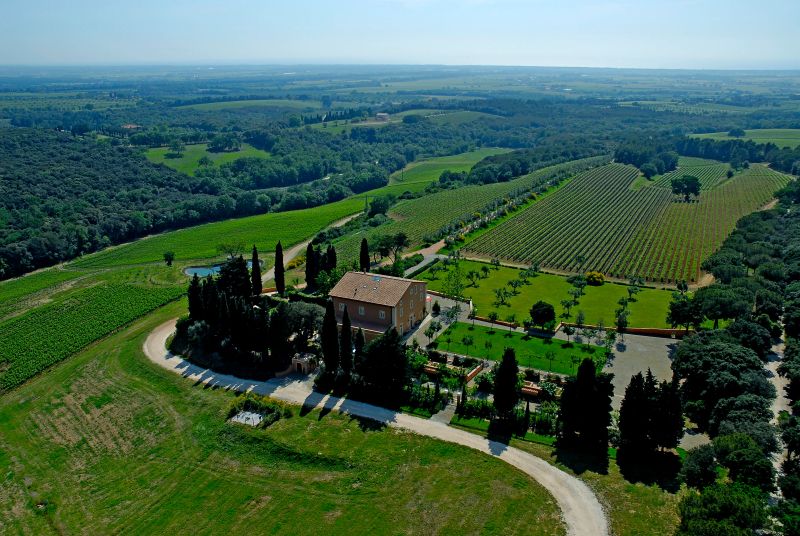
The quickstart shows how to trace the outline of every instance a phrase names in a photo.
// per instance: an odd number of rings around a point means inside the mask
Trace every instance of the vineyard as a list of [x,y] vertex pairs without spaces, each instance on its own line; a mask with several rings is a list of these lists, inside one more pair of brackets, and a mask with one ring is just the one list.
[[413,245],[420,245],[428,238],[455,221],[462,219],[466,222],[474,217],[474,213],[518,191],[527,191],[544,184],[557,175],[569,175],[601,164],[608,161],[608,157],[596,157],[574,161],[545,168],[511,181],[486,185],[464,187],[451,190],[447,190],[398,203],[390,212],[391,222],[366,232],[345,237],[335,244],[339,258],[348,264],[358,258],[359,247],[361,239],[366,236],[369,240],[376,236],[394,234],[400,232],[406,233]]
[[184,291],[183,287],[154,288],[124,284],[92,286],[74,293],[65,299],[35,309],[25,314],[0,323],[0,392],[10,389],[103,336],[160,306],[181,296]]
[[[466,253],[481,257],[494,257],[520,262],[535,263],[550,269],[568,272],[598,270],[612,277],[625,278],[633,273],[652,281],[671,283],[683,279],[694,282],[699,279],[701,261],[719,247],[738,219],[764,205],[791,178],[758,164],[728,179],[727,165],[691,162],[697,165],[684,165],[672,174],[666,174],[636,191],[630,187],[640,174],[635,168],[619,164],[611,164],[582,173],[559,191],[535,204],[491,231],[478,237],[464,248]],[[680,201],[672,194],[669,181],[675,175],[691,174],[700,178],[703,190],[698,200],[688,203]]]

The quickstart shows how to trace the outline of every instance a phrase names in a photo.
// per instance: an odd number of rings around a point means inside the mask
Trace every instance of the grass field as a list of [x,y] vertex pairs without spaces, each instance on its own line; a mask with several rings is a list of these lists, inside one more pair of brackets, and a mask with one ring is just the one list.
[[736,139],[749,140],[762,144],[767,143],[772,143],[780,147],[790,147],[792,148],[800,146],[800,129],[754,129],[750,130],[745,130],[745,136],[742,138],[729,137],[727,132],[720,132],[701,134],[694,134],[693,137],[718,140],[732,140]]
[[447,170],[454,172],[468,171],[478,162],[488,156],[509,152],[509,149],[489,148],[481,148],[476,150],[451,156],[433,158],[412,162],[399,172],[395,172],[390,178],[390,185],[402,184],[415,189],[411,191],[420,190],[432,182],[438,181],[440,174]]
[[171,168],[189,175],[193,175],[199,167],[200,160],[204,157],[210,158],[215,165],[219,165],[236,160],[240,158],[250,157],[269,158],[270,154],[265,151],[257,149],[247,144],[243,144],[241,151],[231,152],[207,152],[207,144],[187,145],[182,157],[176,158],[169,158],[170,149],[165,147],[148,149],[145,154],[151,162],[164,164]]
[[0,504],[4,504],[0,532],[26,534],[96,533],[105,534],[260,532],[274,534],[471,534],[490,533],[552,535],[565,534],[557,508],[551,497],[534,481],[500,461],[459,446],[439,442],[334,413],[293,411],[295,415],[261,431],[224,423],[232,393],[198,387],[176,374],[153,367],[140,352],[143,340],[156,325],[186,310],[183,302],[166,307],[92,347],[31,382],[0,397]]
[[533,204],[502,224],[466,244],[464,249],[469,255],[486,258],[497,257],[516,262],[539,263],[542,267],[565,272],[596,270],[613,277],[624,278],[634,274],[656,282],[671,284],[681,279],[694,282],[700,279],[700,263],[721,245],[739,218],[763,206],[791,178],[761,165],[754,165],[730,179],[725,178],[726,166],[694,161],[694,166],[682,166],[678,173],[695,174],[703,178],[703,190],[698,200],[686,204],[672,194],[667,175],[649,184],[642,185],[637,168],[620,164],[611,164],[585,172],[555,193]]
[[[597,346],[567,342],[558,339],[540,338],[510,331],[500,326],[493,328],[478,325],[474,326],[468,323],[457,322],[452,324],[437,338],[438,349],[494,361],[500,361],[506,347],[514,349],[519,365],[543,371],[572,375],[576,372],[577,366],[585,358],[593,358],[599,367],[605,364],[605,350]],[[464,344],[465,338],[472,338],[472,344],[468,345]],[[551,361],[547,356],[551,351],[553,355]]]
[[[554,306],[558,319],[567,319],[561,316],[564,312],[560,302],[570,298],[568,290],[572,287],[563,276],[542,273],[529,280],[529,285],[519,287],[519,294],[510,298],[507,305],[495,305],[494,289],[504,287],[510,281],[518,278],[519,269],[502,266],[497,270],[492,269],[487,279],[479,279],[475,288],[465,279],[464,295],[472,300],[480,316],[485,317],[492,311],[496,311],[502,321],[514,313],[518,322],[528,319],[530,307],[537,301],[542,300]],[[618,300],[629,295],[624,285],[607,283],[599,287],[586,286],[584,296],[580,298],[580,304],[571,308],[571,320],[581,309],[585,314],[587,323],[596,324],[602,320],[606,326],[612,326],[615,318],[614,311],[619,307]],[[668,305],[671,299],[671,292],[665,290],[643,289],[636,297],[636,301],[629,304],[629,326],[634,327],[669,327],[665,322]],[[439,272],[433,281],[430,271],[426,270],[416,278],[428,281],[428,289],[441,291],[446,277],[446,272]],[[478,271],[487,264],[474,261],[461,261],[460,268],[464,275],[473,270]]]

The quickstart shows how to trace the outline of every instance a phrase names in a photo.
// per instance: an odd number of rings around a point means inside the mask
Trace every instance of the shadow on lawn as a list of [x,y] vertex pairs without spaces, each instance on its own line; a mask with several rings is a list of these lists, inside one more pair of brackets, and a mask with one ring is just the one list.
[[607,476],[609,467],[608,452],[594,452],[583,449],[579,449],[566,447],[557,447],[555,451],[555,456],[556,462],[567,467],[577,475],[580,475],[587,471]]
[[680,483],[678,475],[681,467],[680,457],[675,452],[656,452],[649,454],[629,456],[621,449],[617,456],[617,463],[625,480],[631,483],[642,483],[648,485],[656,485],[667,492],[676,493],[680,488]]

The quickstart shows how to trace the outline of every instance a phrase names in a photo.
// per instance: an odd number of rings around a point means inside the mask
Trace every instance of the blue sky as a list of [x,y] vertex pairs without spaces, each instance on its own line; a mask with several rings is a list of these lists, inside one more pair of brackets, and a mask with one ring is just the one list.
[[296,0],[0,0],[0,64],[63,64],[356,63],[455,64],[675,68],[800,68],[800,0]]

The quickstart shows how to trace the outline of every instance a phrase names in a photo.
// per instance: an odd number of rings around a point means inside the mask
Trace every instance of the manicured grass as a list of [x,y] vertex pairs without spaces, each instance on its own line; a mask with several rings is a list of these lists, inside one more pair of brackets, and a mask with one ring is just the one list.
[[362,210],[364,205],[363,198],[354,197],[323,206],[300,210],[266,214],[206,224],[153,236],[87,256],[75,262],[75,266],[92,268],[156,262],[162,262],[164,251],[174,251],[177,261],[217,259],[222,258],[217,246],[224,243],[242,243],[247,250],[255,243],[261,252],[267,254],[273,251],[279,239],[285,248],[311,236],[331,223]]
[[773,143],[779,147],[795,147],[800,146],[800,129],[752,129],[750,130],[745,130],[745,136],[740,138],[729,137],[727,132],[719,132],[693,135],[694,137],[721,140],[729,140],[740,139],[746,141],[751,140],[759,144],[769,143]]
[[253,147],[244,143],[241,150],[233,152],[207,152],[207,144],[187,145],[181,157],[175,158],[168,157],[171,151],[165,147],[148,149],[145,154],[150,161],[156,163],[161,163],[186,174],[193,175],[199,167],[200,160],[204,157],[209,157],[216,166],[242,158],[249,157],[270,158],[270,153]]
[[[436,340],[439,349],[499,362],[506,348],[514,348],[519,365],[539,370],[564,374],[574,374],[579,363],[585,358],[592,358],[601,367],[605,362],[605,349],[596,346],[583,344],[571,343],[557,339],[541,338],[511,331],[501,326],[493,328],[457,322],[449,326]],[[468,346],[462,341],[468,337],[472,339],[472,344]],[[551,361],[546,356],[550,351],[554,355]]]
[[[572,307],[570,318],[561,317],[563,310],[560,301],[570,299],[568,291],[571,287],[566,277],[542,273],[529,280],[529,285],[519,287],[519,294],[510,298],[507,305],[495,305],[494,289],[504,287],[510,281],[518,278],[519,269],[502,266],[497,270],[492,268],[488,278],[476,280],[477,286],[473,287],[465,278],[465,296],[472,299],[481,317],[488,317],[489,312],[496,311],[502,321],[511,314],[516,314],[516,319],[520,322],[529,317],[530,307],[537,301],[542,300],[553,305],[559,320],[574,320],[578,311],[583,310],[585,314],[587,323],[596,324],[602,320],[606,326],[613,326],[619,298],[628,296],[626,286],[607,282],[599,287],[586,287],[584,296],[580,298],[579,305]],[[669,327],[666,323],[667,309],[672,296],[671,291],[650,289],[643,289],[636,297],[636,301],[629,304],[630,315],[629,327]],[[446,272],[439,272],[432,281],[430,270],[426,270],[416,278],[428,281],[428,289],[442,291],[446,278]],[[471,269],[481,273],[481,268],[488,265],[482,262],[461,260],[460,268],[464,277]]]
[[4,504],[0,532],[40,534],[80,532],[142,534],[195,533],[201,534],[254,531],[269,534],[467,534],[490,533],[552,535],[565,534],[554,500],[534,481],[499,460],[474,451],[335,413],[305,412],[295,407],[294,415],[262,431],[225,423],[226,410],[234,394],[195,386],[177,374],[154,367],[141,353],[142,341],[155,326],[185,310],[185,302],[169,306],[79,354],[36,379],[0,397],[0,503]]

